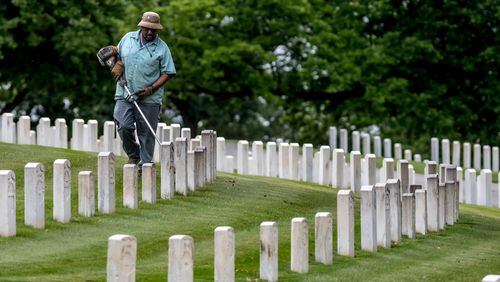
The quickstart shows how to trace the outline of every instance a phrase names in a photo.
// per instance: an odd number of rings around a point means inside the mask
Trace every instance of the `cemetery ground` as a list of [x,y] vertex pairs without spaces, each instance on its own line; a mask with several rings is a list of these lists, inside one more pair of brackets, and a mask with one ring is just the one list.
[[[314,262],[314,215],[318,212],[331,212],[333,216],[334,253],[336,253],[336,194],[338,190],[316,184],[263,177],[245,176],[220,173],[214,182],[185,197],[178,195],[172,200],[157,200],[156,204],[140,203],[138,210],[122,208],[122,167],[127,159],[118,157],[116,163],[116,213],[109,215],[97,214],[89,219],[79,216],[77,210],[77,177],[79,171],[90,170],[97,174],[97,154],[28,145],[20,146],[0,143],[0,169],[12,169],[16,175],[17,201],[17,237],[0,238],[0,281],[104,281],[106,276],[106,260],[108,237],[115,234],[129,234],[137,237],[137,280],[165,281],[167,277],[167,243],[170,236],[176,234],[185,234],[193,237],[195,246],[194,267],[195,281],[213,281],[213,230],[219,226],[231,226],[235,229],[236,245],[236,280],[241,281],[257,281],[259,274],[259,223],[269,220],[277,221],[279,228],[279,281],[351,281],[355,280],[408,281],[426,280],[433,281],[479,281],[487,274],[500,272],[500,209],[460,204],[460,220],[453,226],[447,226],[445,231],[418,236],[415,240],[404,239],[401,243],[388,249],[379,248],[377,254],[360,251],[359,198],[357,194],[355,203],[356,217],[355,221],[356,257],[351,258],[334,255],[333,265],[324,265]],[[29,162],[42,162],[45,168],[45,207],[46,227],[42,230],[24,226],[24,165]],[[70,160],[72,177],[72,220],[67,225],[52,221],[52,181],[53,161],[62,158]],[[297,274],[290,271],[290,223],[293,217],[306,217],[309,222],[309,254],[310,268],[308,274]],[[159,183],[159,166],[157,174]]]

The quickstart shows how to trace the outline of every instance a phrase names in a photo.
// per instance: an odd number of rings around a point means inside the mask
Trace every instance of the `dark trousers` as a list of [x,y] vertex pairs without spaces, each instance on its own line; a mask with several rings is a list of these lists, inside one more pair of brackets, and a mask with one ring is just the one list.
[[[123,143],[123,148],[129,158],[132,159],[140,160],[141,164],[153,162],[152,161],[155,143],[155,138],[135,106],[131,103],[123,99],[116,100],[114,111],[114,119],[118,128],[118,132]],[[158,124],[161,105],[152,103],[137,103],[155,132]],[[139,140],[139,144],[137,144],[134,131],[137,127],[137,135]]]

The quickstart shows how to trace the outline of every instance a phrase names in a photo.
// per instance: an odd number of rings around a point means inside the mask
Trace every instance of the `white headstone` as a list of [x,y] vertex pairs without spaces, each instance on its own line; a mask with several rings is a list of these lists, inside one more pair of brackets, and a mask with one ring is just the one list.
[[[72,122],[72,138],[71,149],[76,150],[82,150],[83,146],[83,134],[84,120],[82,119],[74,119]],[[37,138],[38,140],[38,135]]]
[[[217,140],[217,168],[220,172],[221,171],[227,172],[226,167],[225,169],[226,155],[226,145],[225,138],[223,137],[218,137]],[[195,147],[191,147],[190,151],[191,150],[194,151]]]
[[340,189],[346,188],[344,186],[344,174],[345,160],[344,151],[341,149],[334,149],[332,153],[331,172],[331,180],[332,187],[333,187]]
[[276,222],[262,222],[260,225],[260,279],[271,281],[278,281],[278,226]]
[[142,166],[142,201],[144,202],[153,204],[156,203],[156,168],[154,164],[155,163],[144,163]]
[[60,148],[64,148],[67,149],[68,147],[68,132],[66,122],[66,120],[62,118],[59,118],[55,120],[56,137],[56,141],[55,146]]
[[327,146],[321,146],[320,149],[319,161],[318,176],[318,183],[322,185],[329,185],[330,181],[329,180],[329,170],[330,152],[330,148]]
[[467,169],[465,175],[464,191],[465,203],[470,204],[476,204],[477,202],[477,177],[476,170],[474,169]]
[[161,174],[160,178],[161,194],[161,199],[172,199],[174,196],[174,180],[175,178],[174,173],[175,169],[174,164],[174,146],[173,142],[162,142],[160,149],[160,160],[161,164],[160,166]]
[[364,134],[363,137],[363,151],[364,155],[371,154],[371,148],[370,135],[368,134]]
[[445,164],[450,164],[450,143],[448,139],[443,139],[441,140],[442,154],[442,163]]
[[445,210],[446,208],[445,217],[445,221],[447,225],[453,225],[455,220],[455,182],[447,181],[445,184],[445,194],[446,192],[445,201]]
[[337,128],[332,126],[332,127],[329,128],[329,146],[332,148],[337,148]]
[[113,153],[109,152],[101,152],[98,156],[98,211],[107,214],[114,213],[115,209],[115,158]]
[[477,171],[481,170],[481,145],[479,144],[474,144],[473,149],[474,164],[474,169],[478,170]]
[[384,183],[389,179],[395,178],[394,173],[394,160],[391,158],[384,158],[382,164],[382,168],[380,176],[380,182]]
[[435,161],[435,162],[439,163],[439,139],[435,137],[431,138],[431,161]]
[[31,144],[30,134],[31,124],[31,120],[29,116],[20,116],[17,125],[17,143],[20,144]]
[[308,259],[309,253],[309,225],[307,219],[302,217],[293,218],[291,224],[291,271],[301,273],[307,273],[309,269],[309,263]]
[[350,156],[350,176],[351,180],[350,182],[351,186],[351,190],[354,192],[359,192],[361,188],[361,153],[358,151],[351,151]]
[[400,181],[401,188],[401,192],[402,194],[407,193],[409,193],[409,184],[410,186],[409,172],[408,161],[406,160],[398,160],[397,167],[397,177]]
[[[195,138],[191,139],[191,144],[190,146],[191,150],[195,150],[197,147],[201,146],[201,139],[198,139]],[[171,137],[167,138],[167,139],[171,139],[169,138]],[[225,137],[220,137],[223,138]],[[164,141],[167,142],[169,141]]]
[[174,235],[169,238],[168,261],[168,281],[174,282],[190,282],[194,281],[193,273],[194,267],[194,242],[191,236],[183,235]]
[[406,235],[408,238],[413,239],[415,238],[415,198],[414,194],[410,193],[404,193],[402,197],[402,224],[403,222],[402,231],[403,235]]
[[123,235],[120,234],[109,237],[108,241],[107,264],[107,282],[135,281],[136,265],[137,241],[135,237],[130,235]]
[[313,182],[315,183],[319,183],[319,159],[320,153],[319,151],[315,151],[313,155]]
[[394,157],[397,161],[398,160],[402,159],[403,155],[402,157],[402,147],[400,143],[395,143],[394,146]]
[[56,159],[53,165],[54,166],[53,177],[53,216],[54,220],[59,222],[66,223],[70,222],[71,216],[71,165],[69,160],[63,159]]
[[354,244],[354,224],[355,226],[354,217],[354,193],[350,190],[340,190],[337,194],[337,233],[338,231],[337,241],[338,255],[349,256],[354,257],[355,253]]
[[327,265],[332,264],[333,256],[333,237],[332,224],[333,226],[332,214],[329,212],[320,212],[315,215],[315,257],[316,261]]
[[[164,128],[166,128],[166,123],[158,123],[157,126],[156,131],[156,135],[161,142],[163,142],[164,138],[163,133],[164,135]],[[159,162],[160,160],[160,146],[157,141],[154,145],[153,160],[155,162]],[[115,149],[114,152],[117,156],[116,149],[117,149],[115,145],[114,149]],[[119,136],[117,133],[116,135],[117,139]],[[115,143],[116,145],[116,137],[115,139]]]
[[438,200],[439,204],[438,205],[438,212],[439,222],[438,220],[439,226],[439,230],[443,230],[445,228],[446,218],[446,189],[444,184],[439,184],[438,187],[438,191],[439,195]]
[[103,148],[104,152],[113,152],[113,148],[115,136],[115,131],[116,131],[115,127],[115,123],[112,121],[107,121],[104,123],[103,132],[104,139],[103,142]]
[[123,167],[123,206],[127,208],[134,209],[138,209],[138,170],[136,164],[125,164]]
[[217,227],[214,232],[214,282],[224,282],[235,281],[235,236],[233,228],[224,226],[222,227]]
[[95,211],[94,186],[94,179],[92,171],[81,171],[78,175],[78,211],[80,215],[87,217],[94,215]]
[[453,151],[452,152],[452,164],[456,166],[460,166],[460,146],[460,142],[458,141],[453,141],[452,146]]
[[389,191],[390,201],[390,216],[391,238],[392,242],[398,243],[401,241],[402,223],[401,197],[400,191],[400,183],[398,179],[387,179],[386,186]]
[[302,154],[302,179],[303,181],[312,182],[313,180],[313,145],[308,143],[303,145]]
[[492,174],[491,170],[487,169],[482,169],[480,174],[479,177],[480,178],[478,186],[477,201],[478,204],[484,206],[492,206]]
[[30,130],[30,144],[32,145],[36,145],[36,131],[32,130]]
[[489,145],[484,145],[483,148],[483,169],[491,169],[491,149]]
[[[40,119],[36,128],[37,132],[37,144],[43,146],[49,146],[50,144],[50,135],[51,137],[50,126],[51,122],[49,118],[45,117],[40,118]],[[2,122],[5,124],[4,118],[2,118]]]
[[499,166],[499,147],[495,146],[493,147],[492,148],[492,171],[497,172],[498,172],[500,167]]
[[189,191],[195,191],[195,155],[194,151],[190,150],[187,153],[188,160],[187,163],[187,169],[188,183],[187,181]]
[[186,138],[188,146],[189,146],[191,139],[191,129],[189,128],[181,128],[181,136],[179,137]]
[[361,231],[361,249],[366,251],[375,252],[377,251],[377,222],[376,195],[375,191],[372,186],[363,186],[360,191],[360,195]]
[[25,224],[37,228],[43,229],[45,226],[45,210],[44,199],[45,193],[44,166],[40,163],[29,163],[25,165],[24,176],[24,187],[25,197],[24,201],[25,211]]
[[169,137],[171,142],[174,142],[176,139],[177,138],[181,137],[181,126],[178,124],[171,124],[170,127],[170,137]]
[[195,149],[194,154],[194,169],[195,187],[202,187],[205,185],[206,181],[206,148],[202,146],[200,146]]
[[14,172],[11,170],[0,170],[0,236],[5,237],[10,237],[16,235],[16,181]]
[[385,138],[384,141],[384,158],[392,158],[392,143],[391,139]]
[[405,149],[404,152],[404,159],[408,161],[412,161],[412,151],[408,149]]
[[420,234],[424,234],[423,235],[427,234],[427,196],[426,198],[427,191],[422,189],[417,189],[415,192],[415,231]]
[[349,152],[348,143],[348,134],[347,129],[340,129],[340,149],[343,149],[345,153],[346,152]]
[[[1,141],[7,143],[15,143],[16,136],[15,131],[14,115],[11,113],[4,113],[2,114],[1,123]],[[49,127],[50,125],[50,119],[49,121]]]
[[361,151],[360,144],[360,135],[359,131],[354,131],[351,133],[352,137],[352,151]]
[[238,174],[240,174],[244,175],[249,173],[248,166],[248,151],[249,145],[248,141],[244,140],[239,140],[237,146],[237,170]]
[[267,142],[266,145],[266,176],[275,177],[279,176],[278,175],[278,163],[276,150],[276,146],[277,146],[275,142]]
[[289,174],[288,172],[289,179],[295,180],[299,180],[299,157],[300,145],[297,143],[291,143],[289,147],[289,159],[288,157],[289,163]]
[[375,185],[376,181],[376,158],[374,154],[368,154],[366,155],[365,156],[365,164],[366,170],[365,168],[366,176],[366,185]]
[[206,149],[206,178],[208,182],[211,182],[214,178],[215,180],[216,158],[216,138],[214,138],[213,130],[203,130],[201,133],[202,136],[201,141],[202,139],[201,145],[205,147]]
[[265,167],[264,150],[262,141],[253,141],[252,144],[252,151],[253,163],[252,161],[253,167],[253,174],[262,176],[265,175],[265,170],[264,172]]
[[414,159],[413,157],[414,162],[422,162],[422,158],[420,154],[414,154]]
[[374,153],[376,156],[377,157],[382,157],[382,151],[381,140],[380,136],[374,136]]
[[482,282],[500,282],[500,275],[488,275],[484,277],[483,276]]
[[[91,152],[97,152],[98,150],[97,146],[98,134],[98,124],[97,120],[89,120],[85,126],[84,124],[83,138],[84,138],[83,142],[83,146],[82,150],[88,151]],[[113,126],[113,131],[114,129],[114,122],[111,122]],[[111,150],[113,148],[112,144],[111,146]],[[110,142],[114,142],[114,138],[113,140]],[[113,133],[114,135],[114,130]]]
[[278,151],[278,165],[279,163],[278,172],[279,178],[283,178],[286,179],[290,178],[289,175],[290,170],[289,165],[289,154],[290,156],[289,149],[289,144],[284,142],[279,144]]
[[234,171],[234,157],[231,155],[227,155],[225,158],[225,171],[228,173],[233,173]]
[[376,205],[377,241],[377,245],[386,248],[390,248],[391,244],[391,227],[390,222],[391,218],[390,211],[390,191],[388,186],[384,183],[376,183],[374,187],[376,195]]
[[463,165],[465,169],[471,168],[471,144],[467,142],[466,142],[464,143],[463,144]]
[[175,171],[175,191],[187,197],[188,190],[187,181],[187,138],[176,138],[175,141],[174,161]]

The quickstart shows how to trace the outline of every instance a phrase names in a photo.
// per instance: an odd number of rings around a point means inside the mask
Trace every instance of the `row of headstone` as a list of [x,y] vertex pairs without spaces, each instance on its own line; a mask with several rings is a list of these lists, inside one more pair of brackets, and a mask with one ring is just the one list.
[[[175,192],[186,196],[191,191],[213,181],[216,175],[215,148],[216,133],[211,130],[204,130],[202,134],[202,143],[196,147],[194,151],[188,151],[187,138],[176,138],[175,142],[163,142],[160,149],[161,159],[161,199],[173,199]],[[37,228],[45,228],[45,170],[42,163],[28,163],[25,167],[24,175],[25,209],[25,224]],[[63,223],[68,223],[71,218],[71,166],[69,160],[59,159],[54,162],[53,183],[53,220]],[[111,214],[115,212],[116,203],[115,180],[115,157],[113,152],[102,152],[98,154],[97,183],[97,211],[104,214]],[[16,235],[16,185],[14,172],[9,170],[1,170],[0,175],[0,236],[10,237]],[[96,210],[95,199],[94,174],[90,171],[81,171],[78,175],[78,214],[87,217],[93,216]],[[138,208],[138,167],[134,164],[126,164],[123,168],[123,206],[129,208]],[[154,163],[145,163],[142,167],[142,201],[153,204],[157,201],[156,188],[156,169]]]
[[39,145],[63,148],[68,148],[67,139],[67,127],[65,119],[56,119],[54,125],[52,126],[49,118],[41,117],[35,131],[31,129],[31,120],[29,116],[23,116],[19,117],[18,122],[14,122],[14,115],[10,113],[4,113],[1,117],[1,121],[0,140],[6,143],[34,145]]
[[[500,193],[498,193],[498,201],[493,201],[493,191],[492,175],[492,171],[488,169],[482,169],[478,176],[475,169],[468,169],[465,171],[465,175],[464,179],[461,179],[461,187],[463,187],[460,194],[460,202],[462,203],[479,205],[486,206],[495,206],[496,203],[500,209]],[[500,179],[500,172],[498,175]]]
[[[24,221],[25,225],[40,229],[45,228],[45,169],[43,164],[33,162],[25,165],[24,172]],[[71,166],[69,160],[63,159],[57,159],[53,164],[53,219],[58,222],[63,223],[69,223],[71,216]],[[9,237],[16,235],[16,178],[14,172],[10,170],[0,170],[0,236]]]
[[[441,139],[441,147],[438,138],[434,137],[431,140],[431,160],[440,163],[457,165],[455,166],[460,166],[461,160],[461,156],[463,159],[463,168],[466,169],[473,168],[477,171],[484,169],[488,169],[497,172],[499,171],[500,155],[499,147],[497,146],[490,147],[489,145],[485,145],[475,144],[471,147],[471,143],[465,142],[461,145],[460,141],[452,141],[452,150],[450,150],[450,141],[447,139]],[[461,154],[461,146],[463,150],[463,157]],[[473,154],[471,156],[471,150]]]
[[[377,253],[377,247],[390,248],[392,244],[402,242],[403,235],[410,239],[415,239],[417,233],[425,235],[430,231],[438,231],[444,229],[446,225],[452,225],[458,220],[457,193],[456,168],[450,166],[446,171],[446,185],[440,188],[437,174],[427,177],[427,191],[419,185],[413,185],[405,190],[398,179],[388,179],[386,183],[364,186],[360,189],[361,250]],[[113,235],[108,239],[107,281],[134,281],[136,272],[137,239],[129,235]],[[187,235],[174,235],[169,238],[168,263],[168,281],[194,281],[194,239]],[[355,257],[355,239],[354,235],[355,223],[354,193],[350,190],[340,190],[337,195],[337,251],[338,255]],[[216,227],[214,234],[214,281],[235,281],[235,235],[233,227]],[[260,223],[260,262],[259,273],[260,279],[268,281],[278,281],[278,223],[271,221]],[[290,267],[292,272],[305,273],[309,272],[309,223],[305,217],[298,217],[291,220]],[[314,256],[317,262],[328,265],[333,263],[333,220],[331,212],[320,212],[315,215]]]
[[[354,150],[350,154],[350,162],[346,163],[344,151],[340,149],[330,150],[329,146],[321,146],[319,151],[313,154],[313,144],[304,144],[302,148],[302,155],[300,155],[299,144],[295,143],[281,143],[277,147],[275,142],[267,142],[265,152],[261,141],[253,141],[252,146],[252,157],[248,157],[249,151],[248,140],[239,140],[237,147],[237,173],[244,174],[277,177],[286,179],[307,181],[339,188],[346,188],[351,187],[355,192],[359,192],[362,185],[373,185],[379,180],[384,180],[393,177],[396,167],[393,159],[388,158],[384,159],[382,170],[378,171],[376,167],[376,158],[374,154],[366,154],[363,159],[360,152]],[[401,164],[401,168],[396,171],[402,174],[397,176],[408,185],[415,184],[415,169],[405,159],[399,159],[397,165]],[[230,156],[229,161],[225,162],[226,166],[231,168],[225,172],[233,172],[233,166],[227,164],[234,159]],[[218,158],[222,163],[224,159],[224,151],[220,149]],[[225,145],[224,140],[220,139],[218,143],[222,149]]]
[[[404,150],[404,156],[402,146],[400,143],[396,143],[392,147],[392,140],[388,138],[383,138],[383,144],[380,136],[372,136],[368,133],[356,131],[351,131],[351,146],[349,146],[348,137],[348,130],[343,128],[338,131],[336,127],[332,126],[328,130],[329,142],[329,146],[332,150],[337,149],[342,149],[344,152],[357,151],[364,155],[373,154],[377,157],[393,158],[397,160],[401,159],[405,159],[409,161],[413,160],[418,162],[422,161],[421,154],[415,154],[412,159],[412,152],[408,149]],[[373,138],[373,146],[371,141]]]

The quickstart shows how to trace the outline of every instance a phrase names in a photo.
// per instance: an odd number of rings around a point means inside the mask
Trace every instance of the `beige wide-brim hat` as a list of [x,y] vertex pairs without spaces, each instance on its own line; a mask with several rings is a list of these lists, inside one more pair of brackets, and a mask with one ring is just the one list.
[[153,12],[145,12],[142,17],[141,21],[139,22],[138,26],[147,28],[152,29],[159,30],[163,29],[163,27],[160,23],[160,17],[157,13]]

